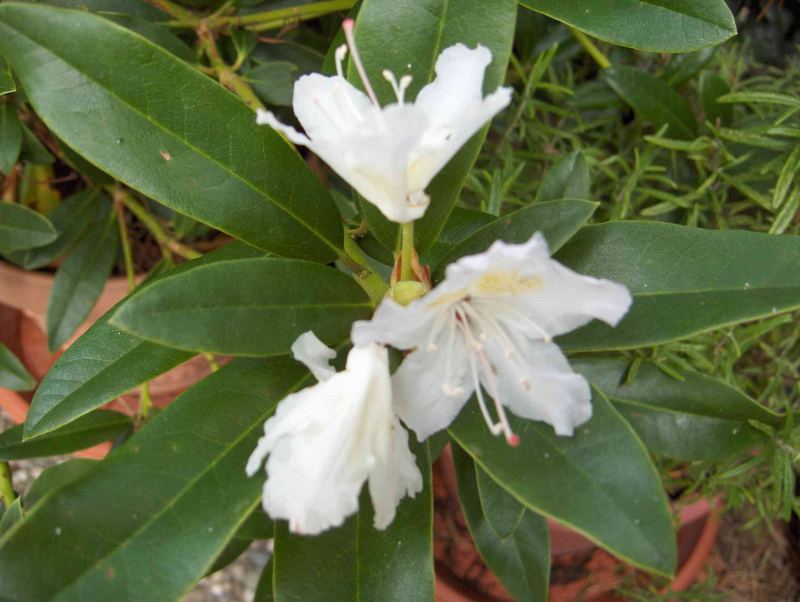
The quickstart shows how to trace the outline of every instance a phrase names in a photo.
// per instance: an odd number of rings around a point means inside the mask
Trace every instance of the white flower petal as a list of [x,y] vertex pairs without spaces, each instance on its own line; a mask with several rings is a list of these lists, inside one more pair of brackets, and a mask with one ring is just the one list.
[[294,359],[302,363],[310,370],[317,380],[321,382],[327,380],[337,373],[328,363],[336,357],[336,351],[328,347],[311,331],[307,331],[298,337],[291,348]]
[[592,414],[590,387],[584,378],[574,372],[557,345],[528,338],[510,331],[508,335],[513,341],[520,354],[516,357],[508,357],[507,348],[494,338],[486,347],[487,354],[496,371],[496,378],[491,378],[484,374],[482,380],[487,391],[491,391],[496,382],[496,394],[501,402],[518,416],[552,424],[557,435],[572,435],[575,428],[588,420]]
[[368,97],[345,79],[339,76],[328,77],[315,73],[299,77],[294,86],[293,107],[296,117],[311,140],[343,141],[366,127],[370,127],[381,111],[372,104]]
[[408,448],[408,434],[396,417],[391,428],[391,447],[386,457],[375,464],[369,475],[368,486],[375,512],[374,517],[374,526],[379,529],[385,529],[394,519],[397,507],[401,499],[407,495],[413,497],[421,490],[423,485],[422,476],[416,463],[415,457]]
[[[264,486],[263,503],[265,509],[274,519],[287,519],[293,532],[315,534],[342,523],[345,518],[357,510],[360,490],[377,466],[382,467],[379,477],[388,483],[391,476],[386,464],[393,461],[392,454],[400,446],[393,431],[396,420],[392,407],[391,386],[386,349],[376,344],[350,350],[346,369],[313,386],[288,396],[279,405],[275,415],[265,423],[264,434],[248,462],[248,474],[254,473],[267,454],[267,479]],[[401,492],[413,489],[406,457],[401,453],[392,492],[399,502]],[[382,520],[391,512],[383,499]]]
[[418,440],[423,441],[432,434],[447,427],[457,416],[463,406],[474,391],[469,375],[469,357],[461,340],[454,337],[453,342],[449,344],[441,343],[436,351],[421,349],[408,355],[392,377],[393,386],[394,406],[399,417],[416,433]]
[[256,120],[259,125],[268,125],[277,131],[282,132],[288,140],[295,144],[308,146],[312,143],[307,137],[292,127],[281,123],[270,111],[266,111],[262,109],[257,109],[257,118]]
[[351,332],[351,339],[354,345],[359,346],[377,342],[391,345],[399,349],[412,349],[426,340],[431,333],[432,322],[437,318],[437,313],[426,309],[418,300],[406,306],[402,306],[390,298],[386,297],[381,302],[371,320],[354,322]]

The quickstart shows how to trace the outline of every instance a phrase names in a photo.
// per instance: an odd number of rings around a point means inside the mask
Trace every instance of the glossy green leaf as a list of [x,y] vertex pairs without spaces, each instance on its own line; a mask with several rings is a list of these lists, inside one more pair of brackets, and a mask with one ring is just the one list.
[[0,519],[0,538],[4,535],[15,525],[21,522],[23,518],[22,500],[18,497],[3,513]]
[[77,9],[100,13],[104,13],[123,14],[153,21],[162,21],[168,19],[168,15],[160,10],[149,4],[144,0],[27,0],[29,1],[61,7]]
[[286,61],[273,61],[259,64],[245,73],[246,78],[258,96],[269,106],[292,106],[293,88],[297,67],[293,64]]
[[501,240],[510,243],[523,243],[528,241],[534,233],[541,232],[548,242],[552,254],[561,248],[589,219],[597,207],[597,203],[581,200],[559,200],[557,201],[546,201],[525,207],[502,217],[483,227],[452,249],[440,262],[433,275],[434,280],[441,279],[448,264],[462,257],[487,250],[494,241]]
[[44,496],[0,542],[0,596],[9,599],[46,600],[76,600],[178,601],[206,571],[257,504],[264,480],[245,476],[244,466],[274,405],[302,381],[307,373],[297,362],[280,357],[269,361],[237,361],[227,365],[179,397],[126,442],[81,477]]
[[22,363],[4,344],[0,343],[0,387],[18,391],[28,391],[33,389],[36,385],[36,381],[29,373]]
[[650,122],[656,130],[660,129],[663,125],[667,124],[666,136],[671,137],[690,139],[696,135],[696,121],[690,106],[684,98],[665,82],[636,67],[617,66],[605,71],[605,79],[614,91],[629,105],[633,108],[637,116]]
[[120,307],[111,318],[111,323],[141,338],[181,349],[228,354],[262,356],[286,353],[296,338],[305,331],[312,330],[326,343],[335,344],[348,337],[351,323],[357,319],[368,318],[372,310],[369,298],[351,278],[333,268],[305,261],[265,257],[204,265],[190,271],[161,279]]
[[562,199],[591,199],[591,176],[587,162],[581,151],[574,151],[555,162],[543,178],[538,189],[534,202],[551,201]]
[[[37,389],[25,423],[25,437],[31,437],[51,431],[121,395],[136,386],[151,379],[191,358],[193,353],[164,347],[138,338],[111,325],[108,318],[127,300],[123,300],[105,314],[64,352],[47,373]],[[161,277],[178,274],[208,263],[263,255],[261,252],[241,243],[234,242],[202,258],[184,263]],[[156,280],[148,280],[139,287],[128,300],[140,293]]]
[[[489,93],[503,83],[513,39],[517,6],[513,0],[495,0],[488,4],[485,0],[363,0],[356,23],[355,36],[366,70],[378,97],[384,105],[397,100],[381,74],[385,68],[399,75],[410,73],[414,79],[406,97],[414,99],[421,87],[433,80],[435,62],[442,50],[459,42],[471,47],[481,44],[491,50],[493,59],[484,77],[484,92]],[[416,222],[416,248],[422,252],[436,240],[457,200],[462,186],[488,130],[484,128],[461,150],[432,182],[427,191],[432,201],[423,218]],[[397,225],[385,219],[375,207],[364,202],[364,208],[371,230],[384,246],[394,250],[398,237]],[[357,83],[359,79],[352,64],[348,73],[350,80]],[[387,40],[403,40],[403,44],[387,43]]]
[[396,517],[385,531],[374,529],[372,508],[365,488],[360,500],[360,510],[340,527],[312,537],[291,535],[285,521],[276,522],[273,568],[274,597],[278,600],[304,602],[365,602],[420,601],[433,599],[434,583],[432,539],[432,505],[431,472],[427,445],[411,446],[423,475],[424,488],[414,499],[404,498],[398,507]]
[[706,120],[715,125],[718,120],[720,125],[725,126],[731,123],[733,116],[733,107],[729,104],[720,103],[719,99],[730,92],[730,88],[725,80],[720,75],[713,71],[705,71],[700,75],[699,86],[699,91],[700,99]]
[[454,207],[436,242],[420,256],[420,260],[423,265],[436,266],[457,245],[486,225],[495,221],[497,217],[490,214],[458,207]]
[[637,432],[650,451],[658,455],[684,460],[722,460],[757,446],[764,441],[763,433],[748,423],[752,419],[778,428],[784,421],[783,417],[770,411],[731,386],[710,377],[686,370],[679,370],[682,381],[670,376],[651,363],[644,363],[637,369],[632,383],[625,382],[629,363],[627,359],[596,356],[576,357],[571,362],[574,369],[582,374],[596,387],[602,390]]
[[99,210],[102,196],[97,189],[88,189],[71,196],[61,201],[48,218],[58,234],[56,239],[46,245],[13,253],[9,258],[27,270],[35,270],[46,266],[68,251],[76,242],[84,232]]
[[478,499],[487,523],[497,538],[504,540],[512,536],[519,525],[526,507],[512,496],[507,493],[503,488],[491,479],[483,470],[477,469],[475,475]]
[[8,253],[18,250],[41,246],[49,243],[57,237],[57,232],[51,223],[44,217],[29,208],[17,204],[6,202],[0,202],[0,253]]
[[714,231],[653,222],[618,222],[584,227],[557,255],[558,260],[580,273],[609,279],[626,285],[634,297],[633,305],[623,320],[614,328],[596,322],[559,338],[559,345],[568,350],[601,350],[630,348],[663,343],[724,326],[800,307],[800,245],[796,236],[764,234],[744,231]]
[[673,574],[676,563],[676,546],[668,507],[659,477],[643,445],[632,429],[614,409],[600,391],[593,392],[593,417],[570,437],[556,437],[551,426],[538,422],[511,418],[513,429],[521,438],[521,446],[513,448],[490,433],[475,403],[470,402],[449,430],[450,434],[488,475],[533,511],[553,518],[579,532],[629,563],[657,573]]
[[[8,2],[0,5],[0,51],[17,73],[33,107],[54,133],[97,167],[167,206],[270,252],[326,262],[336,258],[342,239],[341,223],[329,194],[296,153],[270,128],[256,126],[252,111],[240,100],[203,74],[137,34],[90,13]],[[71,31],[75,35],[54,37],[52,31]],[[74,107],[92,107],[78,112]]]
[[67,484],[81,477],[91,470],[98,464],[97,460],[75,458],[46,468],[30,487],[23,497],[24,508],[29,511],[40,499]]
[[520,0],[521,5],[563,22],[592,36],[619,45],[653,52],[685,52],[719,44],[736,34],[736,26],[733,15],[724,0],[616,0],[605,2],[588,2],[584,0]]
[[181,39],[172,33],[167,27],[139,17],[128,14],[103,13],[106,18],[142,36],[171,53],[182,60],[192,64],[197,61],[197,53]]
[[51,456],[64,454],[84,449],[117,437],[131,428],[132,424],[128,416],[115,412],[104,410],[98,410],[82,417],[66,426],[40,437],[23,441],[23,425],[14,426],[0,434],[0,461]]
[[[0,102],[0,173],[5,174],[9,174],[18,161],[22,145],[22,132],[13,102]],[[2,87],[2,81],[0,81],[0,87]]]
[[100,295],[115,263],[119,245],[119,229],[109,201],[100,204],[100,209],[82,237],[78,241],[57,271],[47,309],[46,321],[49,349],[54,351],[67,341],[86,318]]
[[[550,566],[549,531],[546,519],[530,511],[497,485],[482,469],[478,468],[470,457],[458,447],[454,447],[453,454],[457,472],[459,495],[462,510],[472,537],[483,559],[507,590],[520,602],[539,602],[547,599]],[[492,524],[504,518],[509,522],[515,520],[514,530],[503,537],[497,533]],[[494,503],[486,504],[486,490],[491,486]]]

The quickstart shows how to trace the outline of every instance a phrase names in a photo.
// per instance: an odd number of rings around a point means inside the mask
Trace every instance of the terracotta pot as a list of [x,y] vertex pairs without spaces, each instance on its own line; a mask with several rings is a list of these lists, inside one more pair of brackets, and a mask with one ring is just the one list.
[[[459,506],[455,471],[450,450],[446,449],[434,466],[435,552],[437,575],[436,602],[513,602],[514,598],[507,592],[481,559],[471,539]],[[598,602],[622,601],[613,592],[627,579],[634,578],[646,581],[648,577],[618,560],[581,535],[549,519],[551,542],[551,567],[550,602],[571,602],[577,600],[590,600]],[[701,498],[681,509],[678,536],[678,571],[668,590],[677,592],[685,590],[695,581],[708,560],[719,530],[719,518],[707,500]]]
[[[48,351],[46,336],[42,325],[38,319],[29,312],[0,303],[0,341],[8,347],[22,362],[37,381],[41,380],[62,352],[52,354]],[[208,362],[201,356],[197,356],[151,381],[149,389],[155,406],[164,407],[187,388],[210,373]],[[25,421],[34,392],[16,392],[6,389],[0,388],[0,406],[13,422],[20,424]],[[127,393],[104,407],[132,415],[137,411],[139,395],[138,390]],[[72,455],[100,459],[110,451],[110,443],[105,443]]]
[[[23,311],[37,322],[41,328],[45,330],[47,307],[55,276],[46,272],[22,270],[4,261],[0,261],[0,303]],[[93,323],[127,295],[129,289],[126,277],[115,276],[108,279],[100,296],[84,322],[77,330],[65,347],[89,328]]]

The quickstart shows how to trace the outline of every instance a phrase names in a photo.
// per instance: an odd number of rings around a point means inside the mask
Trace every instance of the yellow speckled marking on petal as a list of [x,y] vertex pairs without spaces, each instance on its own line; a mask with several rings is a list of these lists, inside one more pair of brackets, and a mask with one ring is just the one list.
[[507,270],[494,270],[486,273],[479,277],[470,287],[470,294],[491,296],[496,295],[507,295],[518,294],[538,288],[542,286],[542,279],[538,276],[524,276],[518,272]]

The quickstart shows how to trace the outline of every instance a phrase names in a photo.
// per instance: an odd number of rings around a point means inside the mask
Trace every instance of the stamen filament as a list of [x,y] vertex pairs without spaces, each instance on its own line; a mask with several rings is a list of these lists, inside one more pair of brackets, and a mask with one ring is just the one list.
[[377,97],[368,79],[364,66],[357,49],[354,36],[354,28],[355,24],[353,19],[345,19],[342,26],[350,51],[352,60],[362,81],[365,89],[370,99],[376,107],[380,107]]
[[337,48],[335,52],[335,60],[337,75],[340,77],[344,78],[343,62],[347,54],[348,48],[346,44],[343,44]]

